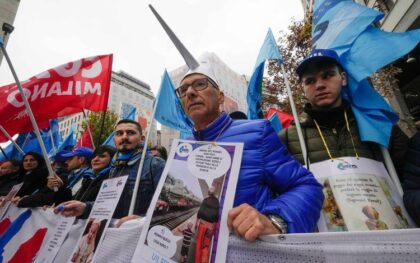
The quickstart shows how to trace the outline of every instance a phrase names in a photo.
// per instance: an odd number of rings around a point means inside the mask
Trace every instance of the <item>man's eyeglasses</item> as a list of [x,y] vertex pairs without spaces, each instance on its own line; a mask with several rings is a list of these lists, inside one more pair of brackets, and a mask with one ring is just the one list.
[[196,91],[200,91],[205,89],[208,87],[208,83],[212,84],[217,90],[218,88],[218,87],[216,83],[210,79],[208,78],[201,78],[203,79],[198,79],[192,82],[191,84],[187,85],[188,84],[182,85],[176,89],[176,91],[177,95],[181,98],[185,96],[186,96],[187,91],[190,86]]

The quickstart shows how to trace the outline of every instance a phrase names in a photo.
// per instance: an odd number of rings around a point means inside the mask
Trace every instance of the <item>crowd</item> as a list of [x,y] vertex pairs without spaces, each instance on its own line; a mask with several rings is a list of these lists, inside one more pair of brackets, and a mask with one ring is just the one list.
[[[384,162],[377,144],[360,141],[357,123],[350,104],[341,95],[341,91],[347,87],[347,76],[336,53],[330,50],[315,50],[301,62],[296,70],[308,102],[300,119],[306,148],[306,155],[301,150],[296,127],[293,125],[277,134],[267,120],[246,120],[242,117],[234,118],[220,110],[224,100],[223,90],[214,74],[215,69],[203,57],[199,62],[199,66],[189,71],[182,79],[176,91],[186,113],[194,122],[191,139],[197,141],[240,142],[244,143],[242,159],[234,202],[234,208],[230,210],[227,223],[231,232],[247,240],[255,240],[261,235],[285,233],[314,232],[324,200],[322,188],[311,172],[303,166],[303,156],[307,156],[307,164],[348,156],[367,158]],[[157,146],[147,150],[138,188],[134,189],[141,157],[144,150],[142,128],[137,122],[124,119],[116,123],[114,140],[116,148],[103,145],[93,150],[83,147],[57,153],[51,161],[56,174],[48,174],[45,161],[39,154],[32,152],[26,153],[22,160],[8,160],[2,163],[0,169],[0,195],[5,196],[13,185],[22,182],[22,186],[13,201],[18,207],[37,207],[62,205],[63,209],[54,211],[63,215],[87,218],[103,180],[128,174],[127,182],[112,218],[119,219],[117,226],[129,220],[144,216],[148,208],[160,179],[167,157],[166,149]],[[389,148],[391,156],[405,191],[404,200],[407,209],[416,223],[420,223],[420,153],[419,133],[410,140],[397,126],[393,127]],[[133,214],[128,213],[134,190],[138,192]]]

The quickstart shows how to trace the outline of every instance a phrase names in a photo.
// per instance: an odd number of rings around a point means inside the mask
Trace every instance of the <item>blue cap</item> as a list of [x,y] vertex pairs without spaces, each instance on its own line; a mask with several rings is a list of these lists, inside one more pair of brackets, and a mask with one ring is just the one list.
[[341,64],[340,59],[338,55],[334,50],[324,49],[313,49],[309,55],[302,60],[296,69],[296,73],[301,77],[304,72],[305,72],[309,64],[313,62],[326,61],[330,61],[335,63],[341,68],[343,68]]
[[61,157],[65,159],[69,159],[75,156],[84,157],[88,159],[91,159],[93,154],[93,150],[89,148],[81,146],[74,149],[73,151],[61,154]]

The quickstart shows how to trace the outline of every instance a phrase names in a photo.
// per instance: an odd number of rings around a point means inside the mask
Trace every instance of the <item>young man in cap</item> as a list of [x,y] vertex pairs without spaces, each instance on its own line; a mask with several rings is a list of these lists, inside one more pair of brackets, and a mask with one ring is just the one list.
[[[357,156],[382,161],[382,154],[377,144],[370,142],[362,142],[359,138],[358,126],[352,111],[350,103],[342,98],[341,91],[347,87],[347,76],[335,51],[322,49],[315,49],[300,63],[296,70],[308,102],[304,107],[301,124],[304,139],[306,144],[308,163],[313,163],[339,157],[352,156]],[[402,167],[402,163],[405,152],[408,138],[397,126],[393,126],[389,149],[391,156],[397,169]],[[296,127],[292,125],[288,128],[281,131],[279,136],[290,152],[294,157],[302,163],[304,163],[302,151],[300,146]]]
[[57,204],[59,201],[68,200],[72,200],[77,195],[83,184],[87,184],[91,182],[95,177],[94,173],[90,168],[90,162],[93,152],[91,148],[83,147],[78,147],[73,150],[69,152],[61,153],[59,157],[65,160],[66,167],[68,172],[68,183],[64,184],[60,177],[56,175],[49,177],[47,186],[51,189],[60,189],[56,192],[55,199]]
[[185,112],[194,122],[193,137],[198,141],[243,142],[244,147],[239,177],[233,209],[229,212],[228,225],[231,231],[247,240],[254,240],[261,235],[284,233],[309,232],[313,231],[320,214],[323,197],[320,186],[311,173],[301,166],[287,151],[278,138],[270,123],[265,120],[232,120],[226,112],[221,112],[220,107],[224,100],[224,94],[220,89],[214,70],[209,60],[204,57],[199,62],[199,66],[191,70],[185,75],[176,91],[182,102]]

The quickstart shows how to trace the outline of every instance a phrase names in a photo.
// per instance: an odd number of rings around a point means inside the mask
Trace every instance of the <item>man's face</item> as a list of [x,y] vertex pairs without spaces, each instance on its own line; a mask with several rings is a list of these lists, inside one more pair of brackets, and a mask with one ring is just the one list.
[[334,65],[322,68],[321,70],[313,69],[308,69],[302,76],[302,84],[306,97],[309,101],[313,108],[319,109],[322,108],[326,109],[329,108],[333,108],[341,105],[342,102],[341,97],[341,91],[342,87],[346,85],[347,81],[346,74],[343,72],[340,73],[338,67]]
[[65,161],[65,163],[67,166],[67,170],[70,171],[78,169],[83,165],[84,161],[84,157],[74,156],[69,159]]
[[[216,88],[208,81],[208,86],[204,89],[197,91],[190,87],[188,89],[185,96],[181,98],[182,103],[185,111],[188,116],[193,120],[198,130],[204,128],[213,121],[220,115],[220,110],[219,106],[223,103],[224,99],[224,95],[221,91]],[[188,76],[181,82],[180,86],[185,85],[191,85],[195,81],[201,79],[206,78],[206,76],[202,74],[193,74]]]
[[0,175],[3,175],[12,173],[17,171],[18,169],[18,167],[14,167],[11,162],[6,161],[6,162],[3,163],[0,167]]
[[137,128],[134,124],[130,123],[122,123],[118,125],[117,125],[115,129],[114,142],[118,151],[124,153],[124,152],[128,152],[136,148],[140,145],[142,141],[142,137],[139,130]]

